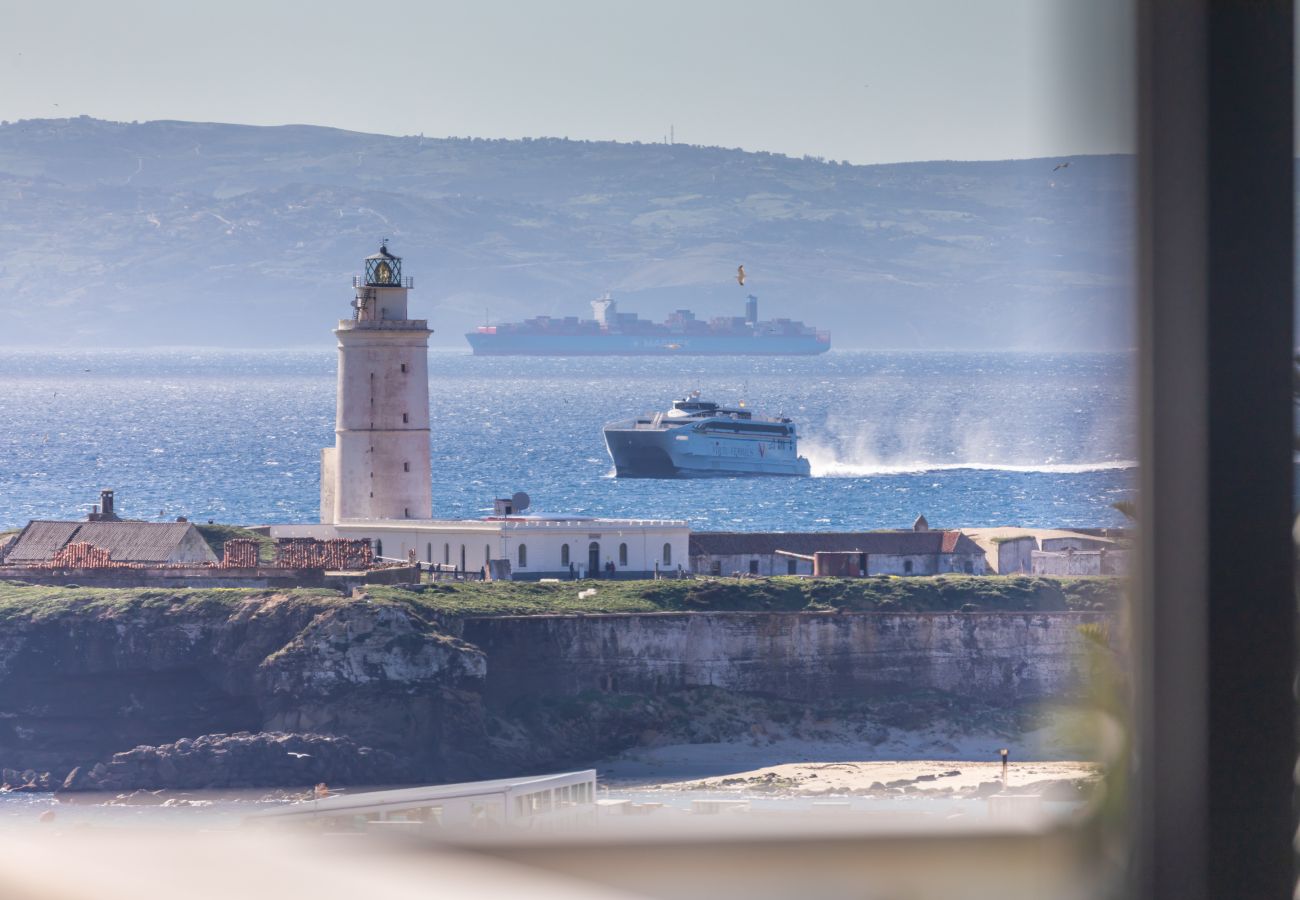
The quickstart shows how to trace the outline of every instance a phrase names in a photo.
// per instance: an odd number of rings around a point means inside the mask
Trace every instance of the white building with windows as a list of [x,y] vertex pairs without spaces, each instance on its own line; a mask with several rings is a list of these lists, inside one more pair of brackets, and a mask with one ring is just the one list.
[[508,560],[513,580],[532,580],[575,576],[629,578],[645,578],[686,569],[689,534],[687,523],[679,520],[613,519],[539,514],[484,518],[480,520],[361,520],[340,522],[332,525],[272,526],[272,537],[300,537],[368,539],[380,557],[406,561],[413,550],[417,561],[473,573],[488,567],[493,560]]
[[385,246],[365,260],[365,274],[354,281],[353,319],[340,321],[335,331],[339,352],[335,446],[321,451],[320,525],[272,525],[271,536],[369,539],[379,557],[405,561],[413,554],[418,561],[469,572],[487,569],[492,561],[506,560],[513,579],[578,576],[642,578],[687,568],[689,529],[684,520],[612,519],[521,512],[508,501],[498,501],[495,515],[479,520],[443,520],[432,518],[432,489],[426,320],[409,318],[407,296],[414,283],[402,274],[402,261]]

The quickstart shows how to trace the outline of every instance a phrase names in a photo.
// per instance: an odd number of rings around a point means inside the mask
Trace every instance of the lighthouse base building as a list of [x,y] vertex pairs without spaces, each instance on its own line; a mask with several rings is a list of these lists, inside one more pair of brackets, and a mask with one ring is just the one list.
[[340,321],[334,331],[338,349],[335,444],[321,453],[320,524],[278,525],[270,527],[274,538],[302,537],[368,539],[380,558],[406,562],[413,555],[420,562],[465,572],[495,570],[520,580],[581,575],[637,579],[675,572],[688,564],[689,527],[680,520],[612,519],[529,513],[521,504],[498,500],[494,515],[480,520],[441,520],[433,518],[427,349],[430,332],[426,320],[408,318],[408,296],[414,281],[402,274],[402,260],[384,247],[365,260],[365,273],[353,280],[352,318]]

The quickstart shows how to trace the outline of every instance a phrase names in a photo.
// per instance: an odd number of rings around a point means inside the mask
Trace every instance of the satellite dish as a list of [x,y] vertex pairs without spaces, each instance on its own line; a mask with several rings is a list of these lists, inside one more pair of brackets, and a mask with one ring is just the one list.
[[520,491],[513,494],[511,499],[512,509],[516,514],[521,512],[529,507],[531,501],[529,496],[526,492]]

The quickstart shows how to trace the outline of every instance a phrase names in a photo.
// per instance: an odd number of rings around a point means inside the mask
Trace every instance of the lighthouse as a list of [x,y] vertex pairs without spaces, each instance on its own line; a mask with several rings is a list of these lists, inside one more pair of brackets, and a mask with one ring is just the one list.
[[338,357],[335,446],[321,450],[320,520],[328,525],[357,520],[430,519],[432,495],[427,361],[429,330],[426,320],[408,318],[408,293],[413,287],[412,278],[402,276],[402,259],[389,252],[386,243],[364,261],[364,275],[354,277],[353,318],[339,321],[336,330]]

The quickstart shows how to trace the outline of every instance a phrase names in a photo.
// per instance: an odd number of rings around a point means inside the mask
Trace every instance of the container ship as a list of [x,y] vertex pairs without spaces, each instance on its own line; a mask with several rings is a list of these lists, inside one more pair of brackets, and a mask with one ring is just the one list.
[[781,318],[759,322],[757,296],[748,295],[744,317],[722,317],[706,320],[697,319],[691,310],[677,310],[661,324],[640,319],[636,313],[618,312],[616,302],[607,295],[592,302],[593,319],[537,317],[518,323],[482,326],[466,335],[474,355],[536,355],[559,356],[598,355],[753,355],[766,356],[822,354],[830,349],[830,336],[799,321]]

